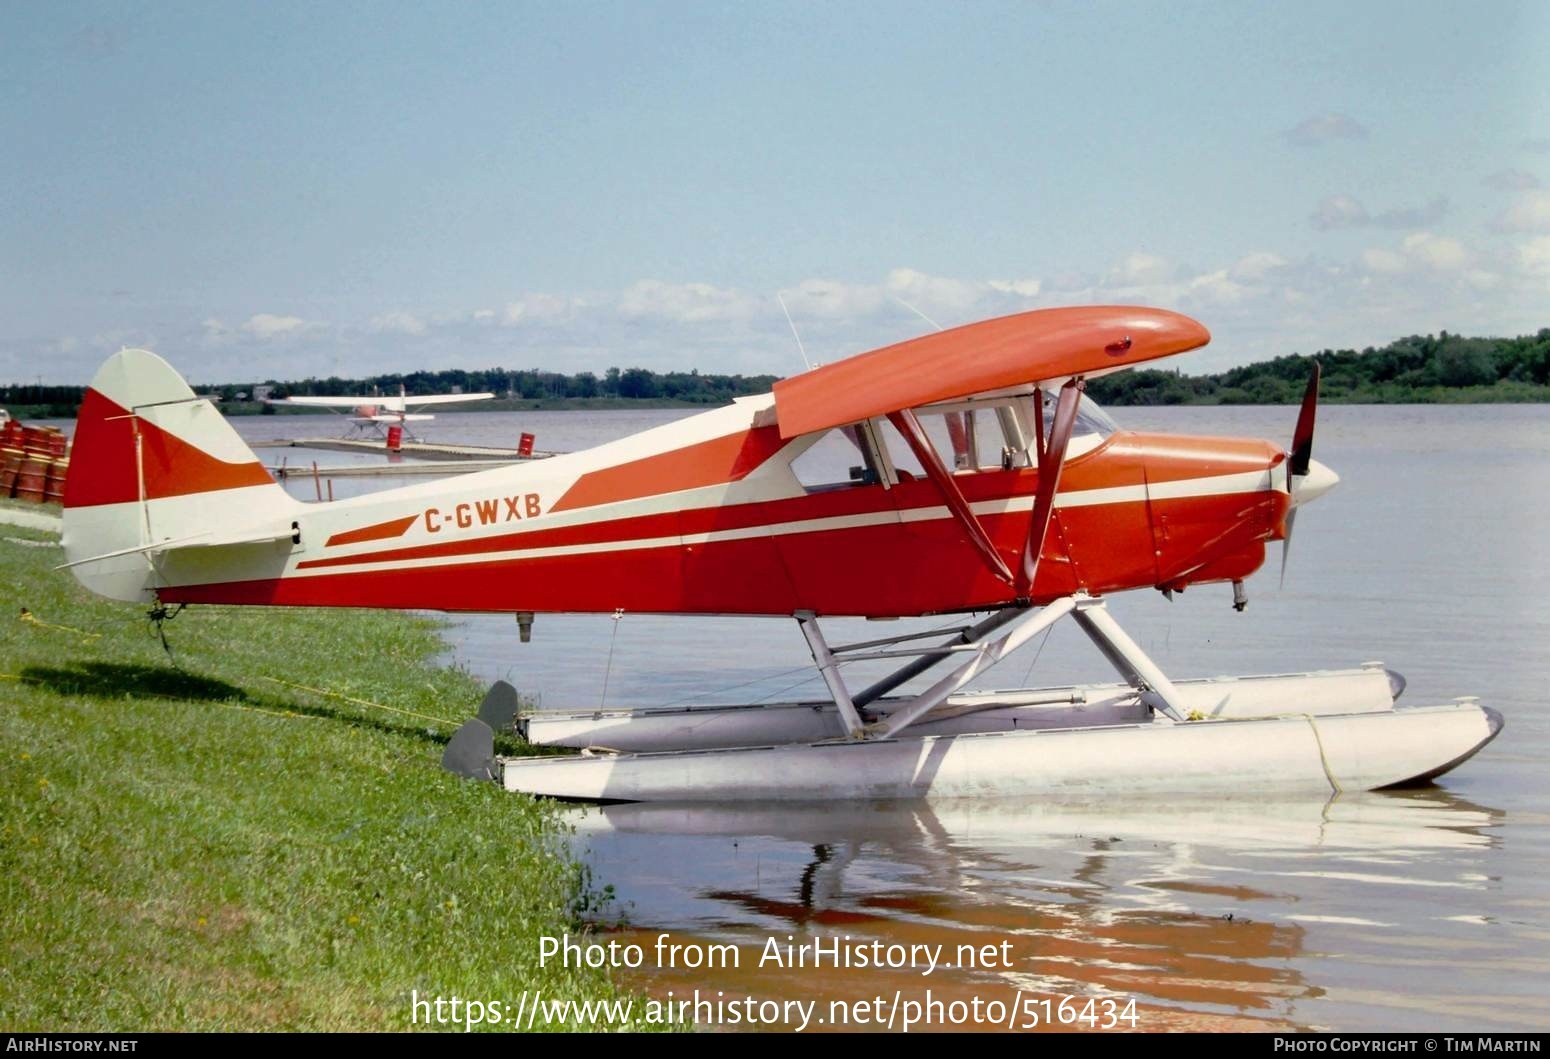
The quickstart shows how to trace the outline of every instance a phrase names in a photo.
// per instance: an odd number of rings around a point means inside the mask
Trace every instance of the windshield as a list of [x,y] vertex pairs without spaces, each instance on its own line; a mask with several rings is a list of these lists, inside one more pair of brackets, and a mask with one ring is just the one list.
[[[1119,429],[1118,425],[1108,414],[1084,393],[1080,399],[1072,432],[1072,438],[1095,434],[1099,439],[1105,439]],[[1044,390],[1043,415],[1045,439],[1048,440],[1053,423],[1058,396],[1058,391]]]

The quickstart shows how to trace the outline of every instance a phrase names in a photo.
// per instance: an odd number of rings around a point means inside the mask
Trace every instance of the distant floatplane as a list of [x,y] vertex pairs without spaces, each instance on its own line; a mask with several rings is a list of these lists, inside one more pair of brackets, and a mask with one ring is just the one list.
[[408,396],[402,384],[397,396],[358,397],[348,396],[303,396],[265,399],[266,405],[344,409],[352,411],[347,437],[373,430],[382,435],[390,427],[396,426],[413,438],[407,424],[434,420],[434,414],[411,411],[415,409],[489,400],[495,396],[491,393],[448,394]]

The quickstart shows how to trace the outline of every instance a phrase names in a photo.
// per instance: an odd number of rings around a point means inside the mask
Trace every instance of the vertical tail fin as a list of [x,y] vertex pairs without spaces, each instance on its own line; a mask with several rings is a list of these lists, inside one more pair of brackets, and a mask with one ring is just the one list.
[[109,358],[94,376],[79,411],[64,494],[64,546],[75,575],[88,589],[113,598],[146,601],[157,586],[154,556],[147,550],[158,544],[224,534],[240,526],[287,516],[296,504],[274,481],[251,450],[210,402],[196,397],[182,377],[157,354],[131,348]]

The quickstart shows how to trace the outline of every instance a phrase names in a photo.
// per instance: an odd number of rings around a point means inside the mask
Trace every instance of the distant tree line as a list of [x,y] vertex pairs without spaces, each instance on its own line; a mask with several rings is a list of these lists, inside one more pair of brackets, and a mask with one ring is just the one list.
[[[1323,369],[1322,396],[1325,401],[1355,403],[1431,403],[1449,401],[1550,401],[1550,327],[1517,338],[1471,338],[1447,333],[1403,338],[1380,348],[1325,350],[1311,355],[1293,354],[1208,375],[1185,375],[1176,371],[1149,369],[1127,371],[1091,380],[1087,391],[1100,403],[1114,405],[1294,403],[1300,399],[1315,359]],[[497,368],[479,371],[455,369],[353,378],[336,377],[267,383],[273,397],[397,394],[401,384],[410,396],[454,392],[491,392],[501,398],[566,405],[634,401],[698,405],[722,405],[735,397],[767,392],[779,377],[611,368],[600,376],[589,371],[576,374]],[[30,417],[73,417],[85,390],[81,386],[0,385],[0,405]],[[230,409],[251,398],[253,385],[237,383],[195,389],[220,395]]]
[[1208,375],[1184,375],[1171,370],[1141,369],[1104,376],[1089,382],[1088,393],[1101,404],[1119,405],[1296,403],[1301,397],[1316,359],[1322,370],[1321,399],[1336,403],[1432,403],[1448,401],[1550,401],[1550,331],[1548,327],[1533,335],[1514,338],[1471,338],[1447,333],[1403,338],[1380,348],[1324,350],[1312,355],[1293,354]]
[[[273,397],[372,394],[398,395],[401,385],[410,396],[456,392],[492,392],[499,398],[542,400],[613,398],[631,400],[662,400],[695,404],[723,404],[735,397],[768,391],[779,376],[770,375],[751,376],[701,373],[697,371],[660,373],[641,368],[609,368],[601,377],[592,372],[569,374],[536,370],[496,369],[470,371],[459,369],[378,375],[365,378],[311,378],[295,382],[271,382]],[[219,389],[236,393],[243,387],[227,386]]]

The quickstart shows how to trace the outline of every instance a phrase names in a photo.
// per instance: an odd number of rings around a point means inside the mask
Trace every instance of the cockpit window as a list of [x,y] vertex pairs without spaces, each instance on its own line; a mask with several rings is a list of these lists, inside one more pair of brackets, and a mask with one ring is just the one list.
[[[1100,440],[1107,438],[1120,428],[1108,413],[1083,393],[1080,399],[1072,432],[1073,439],[1094,434]],[[1058,390],[1044,390],[1043,425],[1046,442],[1048,440],[1053,423],[1058,397]]]
[[881,481],[880,471],[868,437],[861,426],[849,426],[829,430],[792,461],[791,468],[798,480],[809,493],[841,489],[861,485],[875,485]]
[[[944,468],[951,474],[1007,469],[1028,465],[1010,402],[983,402],[967,407],[917,411],[916,416]],[[917,456],[890,420],[880,419],[873,422],[898,480],[905,481],[926,476]]]

